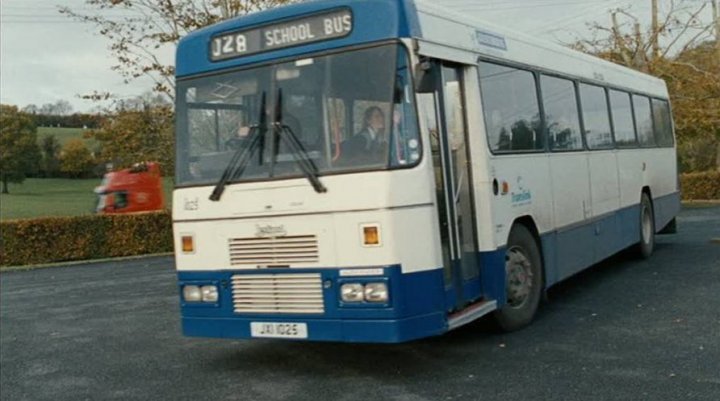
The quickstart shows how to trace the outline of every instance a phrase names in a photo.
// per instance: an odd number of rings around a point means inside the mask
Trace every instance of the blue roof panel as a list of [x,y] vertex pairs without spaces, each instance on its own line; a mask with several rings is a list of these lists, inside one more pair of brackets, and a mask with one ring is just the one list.
[[[413,0],[365,0],[361,1],[343,0],[316,0],[255,13],[216,24],[191,33],[179,42],[176,57],[176,76],[181,77],[225,69],[292,56],[300,55],[324,50],[394,38],[422,37]],[[220,33],[252,28],[268,24],[315,14],[345,7],[351,9],[353,16],[353,30],[350,35],[342,38],[271,51],[223,61],[211,62],[208,51],[212,37]]]

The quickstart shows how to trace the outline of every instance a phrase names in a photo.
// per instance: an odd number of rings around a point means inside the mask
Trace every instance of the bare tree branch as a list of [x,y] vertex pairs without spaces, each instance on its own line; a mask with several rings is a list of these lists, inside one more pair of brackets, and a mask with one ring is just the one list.
[[[159,57],[160,53],[174,47],[183,36],[193,31],[226,18],[231,18],[292,2],[293,0],[85,0],[85,7],[96,10],[88,12],[61,6],[60,12],[77,21],[84,22],[95,27],[110,43],[109,49],[117,63],[111,67],[124,78],[126,83],[143,76],[149,77],[155,84],[154,89],[171,99],[174,92],[174,65],[162,62]],[[110,16],[106,11],[116,11],[120,13]]]
[[[673,47],[683,36],[691,27],[692,23],[703,10],[707,6],[704,4],[694,13],[693,13],[684,25],[680,33],[676,34],[674,39],[667,45],[665,51],[661,53],[661,57],[666,57]],[[711,25],[707,26],[710,27]]]

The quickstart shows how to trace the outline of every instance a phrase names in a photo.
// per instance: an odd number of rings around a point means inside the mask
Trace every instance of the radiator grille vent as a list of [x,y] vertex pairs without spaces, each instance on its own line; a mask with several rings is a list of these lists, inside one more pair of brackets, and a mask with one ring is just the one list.
[[229,248],[231,265],[235,266],[240,265],[263,266],[288,266],[300,264],[317,263],[319,259],[318,243],[316,235],[299,235],[293,236],[258,238],[238,238],[229,240]]
[[323,295],[321,274],[274,274],[252,275],[233,275],[232,284],[234,311],[238,313],[320,314],[324,312]]

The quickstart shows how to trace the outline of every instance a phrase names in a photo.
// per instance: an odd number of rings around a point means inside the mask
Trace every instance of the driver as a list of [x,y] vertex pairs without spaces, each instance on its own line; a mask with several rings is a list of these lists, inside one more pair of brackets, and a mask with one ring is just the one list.
[[351,138],[345,141],[342,145],[342,154],[348,158],[353,160],[354,164],[359,163],[363,160],[367,163],[372,164],[380,162],[386,157],[388,145],[385,124],[385,115],[381,108],[375,106],[371,106],[366,109],[363,120],[363,126],[361,130]]

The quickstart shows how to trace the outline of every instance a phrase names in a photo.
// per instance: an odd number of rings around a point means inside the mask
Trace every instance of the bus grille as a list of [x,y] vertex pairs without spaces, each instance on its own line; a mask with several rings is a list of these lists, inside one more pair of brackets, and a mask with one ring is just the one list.
[[232,266],[241,265],[249,265],[267,267],[287,267],[298,264],[317,263],[319,259],[318,243],[315,235],[291,236],[259,238],[238,238],[229,240],[230,261]]
[[232,280],[233,300],[235,313],[272,313],[295,314],[320,314],[324,312],[322,282],[320,273],[310,274],[275,274],[253,275],[233,275]]

